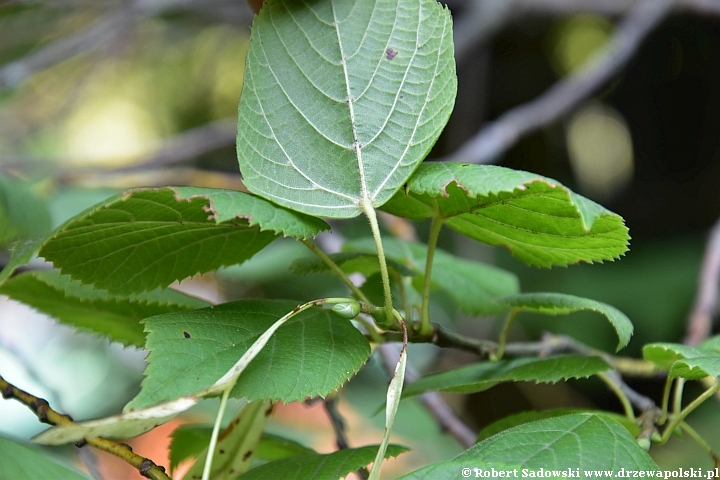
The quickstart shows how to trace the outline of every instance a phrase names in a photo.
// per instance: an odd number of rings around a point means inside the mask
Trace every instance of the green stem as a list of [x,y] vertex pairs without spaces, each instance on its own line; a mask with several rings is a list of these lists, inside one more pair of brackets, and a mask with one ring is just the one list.
[[393,307],[389,276],[386,260],[382,243],[380,230],[375,210],[368,198],[364,198],[361,207],[365,213],[369,221],[371,229],[376,246],[383,285],[385,305],[385,325],[390,327],[393,323]]
[[665,430],[659,443],[661,445],[667,442],[674,431],[684,420],[688,415],[706,400],[711,397],[720,390],[720,380],[715,385],[707,390],[690,403],[686,408],[681,411],[677,415],[673,415],[669,424]]
[[713,460],[713,463],[716,465],[720,464],[720,459],[715,453],[712,449],[710,445],[697,433],[690,425],[683,421],[679,426],[683,430],[695,440],[698,445],[710,455]]
[[367,303],[371,303],[365,294],[355,285],[353,283],[343,270],[324,252],[314,243],[306,238],[300,241],[325,263],[330,269],[352,292],[359,300]]
[[685,379],[678,377],[676,383],[674,394],[673,403],[673,413],[679,413],[682,409],[682,398],[684,387]]
[[440,231],[441,231],[444,221],[441,217],[435,215],[432,220],[428,239],[427,254],[425,269],[425,274],[422,295],[421,326],[420,332],[424,335],[432,335],[433,328],[430,322],[429,310],[429,306],[431,283],[431,279],[434,256]]
[[662,413],[663,411],[662,417],[658,420],[658,424],[661,425],[665,423],[668,417],[669,407],[669,399],[671,394],[673,381],[671,377],[667,376],[666,379],[663,392],[661,407]]
[[228,386],[223,392],[221,399],[219,408],[213,429],[206,459],[202,475],[202,480],[209,480],[211,469],[220,429],[220,425],[223,417],[230,393],[234,386],[234,381],[233,384]]
[[503,329],[501,333],[498,341],[498,345],[494,360],[499,360],[503,357],[506,343],[512,326],[515,320],[518,313],[519,313],[519,309],[515,308],[514,307],[508,315]]
[[637,421],[636,420],[631,402],[622,390],[609,376],[604,373],[597,373],[598,377],[613,391],[621,403],[625,412],[626,417],[633,422]]

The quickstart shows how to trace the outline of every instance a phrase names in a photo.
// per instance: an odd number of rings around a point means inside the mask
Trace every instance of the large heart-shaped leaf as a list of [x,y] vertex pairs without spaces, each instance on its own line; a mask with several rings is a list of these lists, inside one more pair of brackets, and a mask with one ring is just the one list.
[[115,293],[130,294],[167,286],[174,281],[247,260],[281,234],[303,238],[314,235],[329,227],[323,221],[276,206],[265,200],[242,192],[184,187],[165,187],[156,189],[136,189],[120,194],[75,217],[42,244],[39,255],[51,261],[65,273],[81,281]]
[[[296,304],[289,301],[240,301],[203,309],[162,315],[146,320],[148,359],[148,365],[140,394],[126,406],[126,410],[140,409],[197,392],[210,387],[230,369],[257,338],[285,314],[293,310]],[[271,399],[294,401],[317,395],[326,395],[337,388],[360,368],[370,353],[369,344],[362,334],[348,321],[331,314],[327,311],[316,308],[299,314],[277,330],[264,348],[241,374],[232,392],[235,397],[245,397],[250,400]]]
[[377,0],[373,2],[358,2],[354,0],[328,0],[317,2],[294,2],[282,0],[267,0],[254,21],[239,112],[237,150],[245,185],[253,192],[296,210],[319,216],[346,218],[357,216],[367,205],[380,206],[399,189],[427,154],[447,122],[455,99],[456,82],[450,13],[434,0]]
[[494,166],[482,166],[447,162],[422,164],[412,176],[403,190],[398,193],[382,208],[390,213],[416,220],[438,216],[450,227],[474,239],[491,245],[506,246],[514,256],[531,265],[546,267],[582,262],[599,262],[616,259],[626,251],[629,237],[622,218],[599,205],[573,192],[554,180],[531,173]]

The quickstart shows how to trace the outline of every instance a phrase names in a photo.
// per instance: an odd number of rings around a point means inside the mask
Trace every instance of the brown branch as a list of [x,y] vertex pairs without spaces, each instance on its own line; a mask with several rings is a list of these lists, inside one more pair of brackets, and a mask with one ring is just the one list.
[[498,161],[500,156],[510,148],[523,136],[555,121],[593,94],[611,79],[635,56],[644,40],[661,22],[669,13],[674,5],[671,0],[641,0],[621,22],[607,46],[583,68],[574,74],[558,81],[543,94],[534,100],[510,110],[488,125],[463,145],[460,149],[443,160],[448,160],[472,163],[490,163]]
[[[170,480],[163,467],[159,466],[149,459],[133,453],[128,445],[102,438],[88,438],[75,443],[78,448],[88,444],[112,454],[122,459],[134,467],[144,476],[153,480]],[[9,383],[0,375],[0,393],[4,399],[15,399],[32,410],[41,422],[51,425],[67,426],[75,424],[70,416],[61,414],[52,409],[46,400],[37,397]]]
[[691,311],[687,319],[686,334],[684,343],[688,345],[697,345],[707,338],[711,334],[712,318],[717,308],[718,292],[718,283],[720,276],[720,220],[713,227],[707,242],[700,272],[696,297]]

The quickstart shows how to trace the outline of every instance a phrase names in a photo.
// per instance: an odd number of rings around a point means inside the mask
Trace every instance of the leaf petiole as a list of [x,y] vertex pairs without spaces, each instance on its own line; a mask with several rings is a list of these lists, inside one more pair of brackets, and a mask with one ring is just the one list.
[[361,207],[368,219],[376,246],[383,285],[384,298],[385,302],[385,326],[392,326],[394,317],[393,314],[393,307],[391,290],[390,286],[389,275],[378,222],[375,210],[370,200],[366,196],[361,203]]
[[422,295],[422,308],[420,333],[427,336],[431,335],[433,331],[429,316],[429,304],[431,284],[432,267],[439,234],[442,228],[444,221],[439,215],[435,215],[432,220],[428,241],[426,261]]

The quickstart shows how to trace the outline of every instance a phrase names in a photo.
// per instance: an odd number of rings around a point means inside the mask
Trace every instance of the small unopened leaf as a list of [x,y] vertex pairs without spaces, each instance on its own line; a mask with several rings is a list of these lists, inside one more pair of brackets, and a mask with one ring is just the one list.
[[116,438],[128,438],[137,436],[165,423],[177,415],[193,406],[199,401],[198,397],[188,396],[148,408],[120,414],[96,420],[77,422],[71,425],[51,427],[33,438],[34,442],[47,445],[60,445],[74,442],[87,438],[99,437]]
[[155,189],[136,189],[120,194],[70,220],[42,245],[39,255],[51,261],[65,273],[81,281],[115,293],[126,294],[148,291],[197,274],[245,261],[267,245],[281,233],[301,237],[313,235],[328,227],[324,222],[273,205],[265,200],[241,192],[183,187],[166,187]]
[[608,370],[612,367],[599,357],[572,355],[541,358],[535,358],[527,357],[509,360],[503,360],[496,362],[484,362],[426,376],[408,385],[403,393],[404,397],[414,396],[429,391],[438,391],[460,393],[471,393],[485,390],[501,382],[514,381],[556,382],[562,380],[587,377]]
[[[436,249],[433,263],[432,278],[432,287],[446,292],[456,303],[461,310],[471,314],[491,314],[505,311],[508,307],[497,302],[498,298],[517,293],[520,289],[517,277],[512,273],[493,266],[463,258],[459,258],[440,249]],[[386,257],[413,270],[416,274],[412,284],[420,291],[422,290],[427,253],[427,246],[413,242],[403,242],[391,238],[382,240]],[[349,251],[377,254],[373,239],[362,239],[346,243],[344,248]]]
[[107,291],[96,289],[89,285],[84,285],[66,275],[62,275],[56,270],[48,270],[23,273],[10,279],[0,287],[0,293],[22,302],[64,323],[85,331],[91,332],[126,345],[141,347],[145,345],[145,335],[140,321],[145,318],[165,313],[207,307],[206,302],[169,289],[152,291],[127,297],[111,295]]
[[384,205],[383,209],[393,214],[416,220],[440,216],[448,226],[469,237],[488,244],[507,247],[514,256],[531,265],[546,267],[583,262],[590,263],[616,259],[627,250],[629,235],[622,218],[599,205],[573,192],[554,180],[534,174],[495,166],[484,166],[446,162],[422,164],[410,178],[406,186]]
[[622,468],[629,470],[660,470],[657,465],[622,425],[603,415],[581,413],[546,419],[521,425],[504,431],[477,444],[454,459],[456,461],[467,461],[469,466],[476,462],[503,463],[532,471],[537,475],[539,469],[572,473],[578,478],[601,476],[611,478]]
[[[297,306],[292,301],[240,301],[202,309],[163,315],[146,320],[148,359],[148,365],[140,393],[125,409],[137,409],[195,393],[212,386],[231,369],[256,340],[278,320]],[[264,348],[241,374],[233,391],[233,397],[245,397],[250,400],[273,399],[292,401],[330,393],[346,381],[363,365],[370,353],[369,344],[362,334],[349,322],[319,308],[313,308],[294,317],[278,329]]]
[[85,480],[89,478],[81,473],[52,461],[47,455],[22,444],[0,436],[0,479],[9,480]]
[[571,295],[555,293],[530,293],[511,296],[501,299],[500,302],[510,307],[526,311],[530,311],[550,315],[568,314],[575,311],[588,310],[600,313],[607,318],[616,331],[619,341],[617,348],[619,350],[628,344],[633,332],[633,325],[627,316],[614,307],[601,302]]
[[[242,476],[242,480],[265,480],[269,479],[300,480],[312,479],[317,480],[336,480],[342,478],[355,471],[366,466],[374,460],[378,446],[367,446],[362,448],[340,450],[329,454],[307,454],[290,457],[268,463],[255,468],[247,472]],[[394,457],[408,450],[404,446],[390,445],[387,449],[385,458]]]
[[350,218],[358,215],[368,202],[374,207],[382,205],[398,190],[428,153],[443,129],[452,109],[457,85],[450,13],[435,0],[379,0],[372,2],[343,0],[303,3],[267,0],[254,21],[239,109],[237,151],[244,182],[248,189],[279,204],[313,215],[338,218]]
[[10,260],[0,272],[0,286],[14,273],[16,269],[26,264],[37,254],[45,239],[46,238],[42,236],[16,241],[12,246]]

